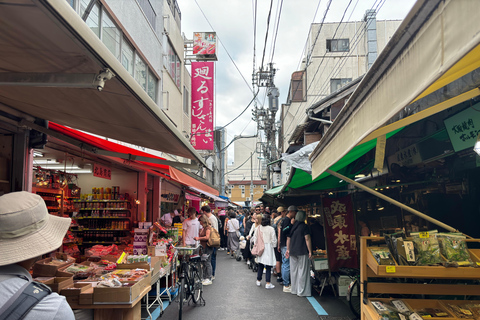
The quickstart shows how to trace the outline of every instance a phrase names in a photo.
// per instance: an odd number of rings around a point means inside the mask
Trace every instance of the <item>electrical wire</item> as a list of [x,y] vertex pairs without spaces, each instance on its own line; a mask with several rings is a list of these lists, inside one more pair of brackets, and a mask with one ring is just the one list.
[[239,169],[240,168],[244,165],[245,165],[246,162],[251,159],[254,154],[256,154],[256,151],[255,151],[251,153],[250,157],[247,158],[241,165],[236,168],[229,171],[224,174],[224,176]]
[[273,63],[273,59],[276,46],[277,37],[279,28],[281,15],[282,11],[283,4],[283,0],[281,0],[280,4],[277,8],[277,12],[276,16],[277,16],[276,22],[274,26],[275,33],[274,37],[272,41],[272,48],[270,58],[270,63]]
[[263,70],[264,65],[264,61],[266,50],[268,39],[268,37],[270,22],[271,15],[273,3],[274,0],[271,0],[267,21],[266,31],[264,45],[262,57],[262,61],[260,66],[260,70]]

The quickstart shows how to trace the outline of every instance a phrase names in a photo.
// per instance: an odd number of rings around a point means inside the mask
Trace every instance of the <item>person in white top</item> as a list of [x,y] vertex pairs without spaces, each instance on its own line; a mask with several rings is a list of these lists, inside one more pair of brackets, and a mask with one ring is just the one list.
[[272,267],[276,265],[276,260],[274,250],[277,244],[277,239],[274,228],[270,224],[270,219],[268,215],[263,215],[262,221],[260,226],[255,230],[253,238],[254,242],[256,242],[259,236],[263,238],[264,246],[264,250],[263,254],[257,257],[258,268],[257,273],[257,280],[256,282],[257,286],[261,286],[262,277],[264,268],[266,269],[266,282],[265,289],[273,289],[275,286],[271,282],[271,271]]
[[164,225],[165,226],[170,226],[172,225],[173,219],[172,214],[168,212],[163,215],[160,220]]
[[[215,215],[211,212],[211,208],[208,206],[202,206],[201,208],[201,212],[209,219],[211,227],[219,231],[218,221]],[[214,247],[211,256],[212,275],[211,278],[213,280],[215,279],[216,261],[216,257],[217,249],[218,248]]]
[[183,246],[188,245],[194,245],[194,246],[198,245],[198,241],[194,240],[194,238],[199,236],[200,224],[196,216],[196,209],[192,207],[190,207],[187,212],[188,213],[188,217],[183,223],[183,233],[182,240]]

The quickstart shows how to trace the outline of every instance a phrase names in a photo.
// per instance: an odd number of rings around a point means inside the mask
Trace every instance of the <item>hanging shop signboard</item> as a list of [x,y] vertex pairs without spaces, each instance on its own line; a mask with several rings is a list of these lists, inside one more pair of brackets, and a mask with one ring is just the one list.
[[161,194],[162,202],[178,203],[179,198],[180,196],[179,194],[169,193],[163,193],[165,194]]
[[106,179],[111,180],[111,169],[105,166],[100,165],[96,163],[94,163],[93,174],[96,177],[98,177]]
[[340,268],[344,267],[351,268],[358,268],[356,241],[355,228],[352,202],[350,196],[339,198],[327,198],[323,199],[324,224],[327,242],[327,249],[330,271],[336,271]]
[[217,38],[215,32],[194,32],[193,39],[193,54],[197,56],[197,60],[202,59],[207,59],[211,60],[212,59],[216,60],[216,56]]
[[191,126],[191,145],[197,150],[213,150],[213,127],[214,123],[213,119],[214,105],[214,85],[213,81],[214,75],[214,62],[192,62],[191,66],[192,70],[192,91]]
[[444,120],[445,125],[452,144],[455,151],[456,152],[469,148],[473,148],[474,145],[480,132],[480,103],[478,103],[449,118]]

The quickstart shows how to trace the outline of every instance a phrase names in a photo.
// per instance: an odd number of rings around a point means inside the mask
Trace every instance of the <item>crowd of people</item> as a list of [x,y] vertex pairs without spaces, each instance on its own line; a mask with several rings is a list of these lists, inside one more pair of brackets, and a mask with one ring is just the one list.
[[[300,296],[311,296],[310,263],[312,252],[312,243],[311,226],[306,225],[306,213],[295,206],[283,207],[272,209],[263,205],[258,205],[250,210],[228,208],[219,212],[213,212],[209,206],[202,206],[197,218],[197,211],[192,207],[187,210],[187,216],[183,221],[183,245],[202,245],[204,254],[208,256],[205,263],[204,285],[211,285],[215,277],[217,251],[226,251],[227,255],[240,261],[245,261],[247,267],[256,272],[256,285],[261,287],[264,274],[265,276],[265,289],[272,289],[276,286],[271,281],[273,275],[279,285],[283,285],[283,292],[294,294]],[[219,232],[221,239],[219,247],[209,247],[207,243],[213,228]],[[179,216],[176,212],[174,217]]]

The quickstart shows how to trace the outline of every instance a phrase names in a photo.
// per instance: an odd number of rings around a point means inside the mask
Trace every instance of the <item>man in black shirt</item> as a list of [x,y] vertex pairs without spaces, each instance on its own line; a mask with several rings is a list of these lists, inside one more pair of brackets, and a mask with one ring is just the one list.
[[297,212],[297,207],[292,205],[293,206],[289,206],[287,210],[288,212],[285,218],[281,221],[280,228],[280,241],[278,245],[281,251],[282,255],[282,276],[284,287],[282,292],[291,292],[290,281],[290,267],[289,258],[286,257],[287,243],[287,238],[289,234],[292,227],[293,221],[294,223],[294,218]]

